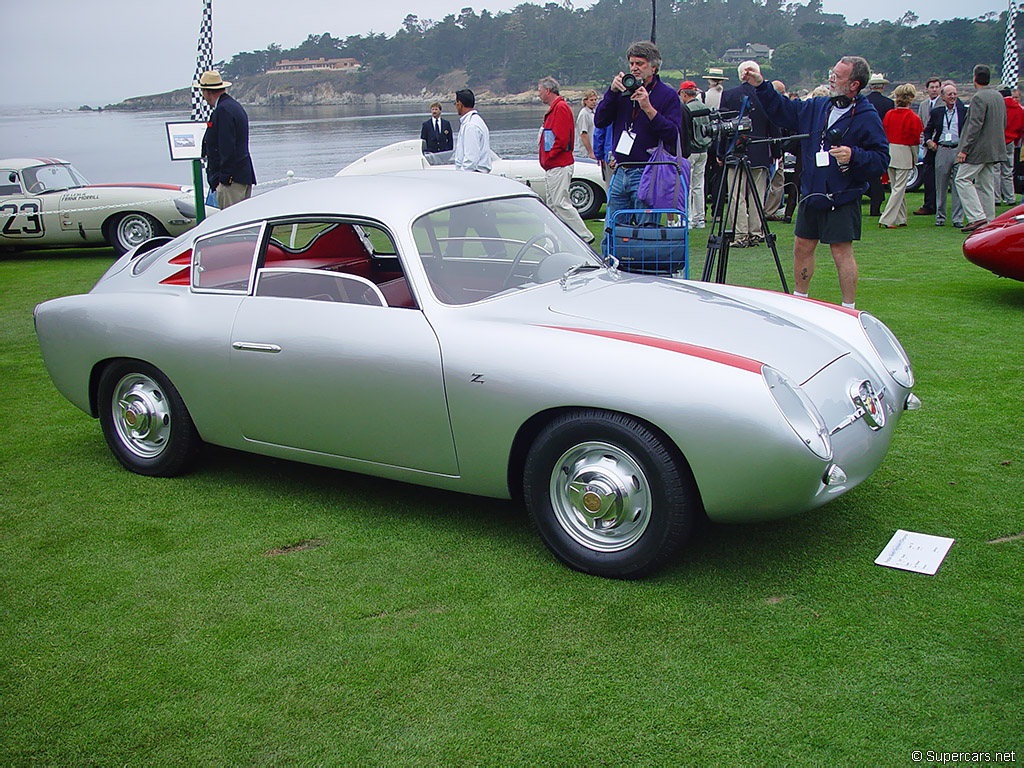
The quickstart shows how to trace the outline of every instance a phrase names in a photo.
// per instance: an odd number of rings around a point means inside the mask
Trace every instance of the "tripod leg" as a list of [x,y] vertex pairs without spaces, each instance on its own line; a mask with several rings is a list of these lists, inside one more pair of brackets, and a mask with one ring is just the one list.
[[702,271],[701,280],[709,283],[715,273],[716,260],[720,257],[724,262],[728,256],[728,244],[731,233],[726,231],[726,225],[722,195],[725,190],[726,169],[724,164],[717,179],[717,189],[712,203],[713,217],[709,230],[706,260]]
[[[778,253],[775,241],[775,235],[771,233],[768,224],[763,205],[759,195],[754,194],[753,197],[765,240],[772,252],[784,293],[790,293]],[[753,174],[748,159],[744,156],[742,163],[746,178],[748,182],[749,188],[755,188]]]
[[[730,185],[728,202],[725,208],[725,216],[732,214],[728,234],[730,240],[735,239],[736,227],[739,211],[739,200],[742,187],[742,174],[734,157],[731,165],[727,158],[726,167],[727,176],[729,167],[735,168]],[[726,249],[718,267],[715,282],[725,284],[727,280],[728,258],[728,248],[732,247],[727,244]],[[740,157],[741,163],[746,157]]]

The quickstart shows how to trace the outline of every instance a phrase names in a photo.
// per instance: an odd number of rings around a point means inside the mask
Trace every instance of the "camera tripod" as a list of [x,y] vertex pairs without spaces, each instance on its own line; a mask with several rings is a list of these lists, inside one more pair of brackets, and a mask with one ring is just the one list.
[[[724,166],[713,201],[714,215],[708,239],[707,254],[701,279],[725,284],[726,280],[730,243],[735,233],[735,225],[739,210],[738,201],[740,193],[745,194],[754,201],[765,242],[772,253],[784,293],[790,293],[776,246],[776,236],[770,231],[764,211],[763,202],[757,194],[749,159],[746,153],[747,147],[752,144],[778,142],[783,139],[750,139],[744,135],[739,135],[724,160]],[[728,203],[723,195],[730,174],[731,180],[728,192]],[[737,171],[732,174],[727,173],[731,167]],[[795,136],[784,139],[800,138],[804,136]],[[731,222],[726,219],[731,211]]]

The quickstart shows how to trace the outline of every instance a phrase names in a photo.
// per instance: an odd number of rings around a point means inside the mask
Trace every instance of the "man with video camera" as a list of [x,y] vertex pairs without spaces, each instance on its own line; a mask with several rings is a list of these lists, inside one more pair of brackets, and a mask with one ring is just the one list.
[[[612,226],[616,210],[645,208],[636,196],[644,164],[650,160],[649,150],[656,148],[660,140],[673,155],[680,140],[682,108],[673,88],[661,82],[658,72],[662,62],[660,51],[652,41],[634,42],[626,52],[630,73],[618,72],[595,110],[595,125],[611,133],[606,137],[616,166],[608,189],[604,238],[601,252],[607,257],[610,248]],[[689,155],[688,134],[682,148],[684,157]]]
[[815,250],[819,241],[828,244],[837,268],[844,307],[854,308],[858,273],[853,253],[853,241],[861,238],[861,196],[867,190],[870,179],[885,172],[889,161],[889,145],[876,109],[861,92],[870,78],[870,67],[862,57],[848,56],[837,61],[830,74],[830,95],[799,102],[783,98],[762,76],[756,64],[742,68],[741,79],[751,84],[769,119],[778,126],[809,137],[800,141],[803,167],[794,241],[795,295],[807,296],[815,264]]

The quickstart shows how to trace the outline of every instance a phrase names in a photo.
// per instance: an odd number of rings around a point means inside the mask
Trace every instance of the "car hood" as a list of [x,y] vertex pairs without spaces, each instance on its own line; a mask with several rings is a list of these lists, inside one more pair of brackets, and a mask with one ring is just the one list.
[[803,324],[797,316],[785,316],[757,304],[755,292],[747,301],[725,296],[705,284],[685,283],[672,280],[627,278],[619,281],[593,280],[585,287],[563,293],[548,305],[549,311],[560,318],[552,325],[587,330],[607,330],[678,341],[767,363],[801,384],[848,351],[811,323]]

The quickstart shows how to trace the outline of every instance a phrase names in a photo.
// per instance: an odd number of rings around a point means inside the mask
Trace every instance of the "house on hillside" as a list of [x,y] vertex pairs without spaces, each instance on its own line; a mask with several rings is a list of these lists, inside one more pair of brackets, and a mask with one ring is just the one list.
[[268,70],[268,73],[319,70],[342,71],[358,71],[361,67],[361,62],[353,58],[340,58],[326,59],[322,57],[317,59],[282,60]]
[[720,60],[725,63],[738,64],[746,60],[755,59],[759,59],[770,60],[774,51],[775,50],[766,45],[748,42],[743,48],[737,48],[727,49]]

